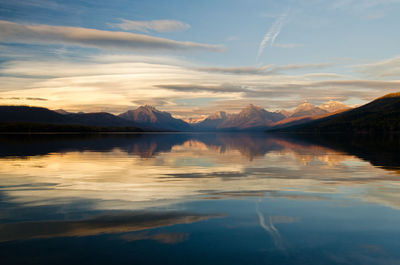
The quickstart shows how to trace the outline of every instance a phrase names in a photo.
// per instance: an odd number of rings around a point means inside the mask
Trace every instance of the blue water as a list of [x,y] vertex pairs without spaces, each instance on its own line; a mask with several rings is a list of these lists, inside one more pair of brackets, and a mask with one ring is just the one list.
[[380,139],[304,137],[300,138],[254,134],[203,134],[167,134],[80,136],[76,135],[5,135],[0,137],[0,254],[1,264],[400,264],[400,181],[400,168],[397,138]]

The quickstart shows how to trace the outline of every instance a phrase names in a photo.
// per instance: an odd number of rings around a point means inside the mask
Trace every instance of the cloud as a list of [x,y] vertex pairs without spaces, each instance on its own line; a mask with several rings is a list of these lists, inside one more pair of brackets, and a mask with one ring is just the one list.
[[358,8],[362,10],[371,9],[384,6],[388,6],[394,4],[400,4],[400,0],[335,0],[333,1],[332,2],[331,7],[335,9],[346,9],[350,8],[354,9]]
[[381,89],[398,89],[400,85],[400,81],[392,81],[370,80],[331,80],[329,81],[325,81],[317,82],[309,84],[309,86],[314,87],[327,87],[325,88],[334,87],[355,87],[360,88]]
[[366,75],[370,77],[386,78],[387,77],[400,77],[400,56],[397,56],[386,60],[378,61],[367,64],[357,65],[353,67],[357,70],[357,71]]
[[189,29],[190,25],[186,23],[180,21],[174,20],[162,20],[140,21],[136,21],[124,19],[121,19],[122,23],[109,24],[116,27],[117,27],[126,31],[131,31],[131,30],[144,32],[148,33],[149,31],[166,32],[183,31]]
[[227,37],[226,40],[227,41],[229,42],[239,40],[239,37],[237,36],[232,35],[232,36]]
[[26,98],[26,100],[39,101],[47,101],[47,99],[43,98],[35,98],[30,97]]
[[148,105],[152,106],[156,106],[161,107],[165,105],[171,104],[171,99],[167,97],[155,97],[155,98],[140,100],[133,100],[131,101],[134,105],[139,106]]
[[335,73],[308,73],[310,74],[305,74],[304,77],[309,78],[334,78],[334,79],[347,77],[347,76]]
[[175,84],[177,85],[171,84],[173,85],[157,85],[154,87],[161,88],[162,88],[170,90],[186,92],[203,92],[224,93],[239,93],[248,91],[249,90],[243,87],[227,84],[218,85],[216,86],[212,85],[208,86],[204,85],[197,85],[189,84],[185,85]]
[[268,66],[258,67],[208,67],[203,67],[195,68],[195,70],[207,72],[211,72],[229,74],[238,74],[259,75],[266,75],[271,74],[271,66],[267,65]]
[[286,44],[280,43],[275,43],[271,46],[281,48],[294,48],[301,47],[304,45],[300,44],[290,43]]
[[0,4],[3,8],[1,9],[5,10],[4,9],[8,11],[11,10],[15,12],[15,8],[28,8],[30,7],[44,9],[50,9],[55,10],[66,9],[66,6],[55,1],[49,0],[32,0],[16,1],[0,0]]
[[331,2],[330,7],[335,10],[342,10],[353,14],[359,16],[370,19],[379,19],[383,17],[390,11],[392,6],[400,4],[400,0],[335,0]]
[[[0,95],[2,104],[15,104],[17,102],[3,98],[43,98],[44,94],[48,100],[39,102],[41,106],[56,109],[60,108],[73,112],[86,111],[106,111],[118,114],[141,104],[149,104],[160,106],[165,110],[184,118],[193,115],[205,115],[221,109],[232,112],[236,112],[245,105],[251,103],[263,106],[270,110],[294,107],[305,98],[315,105],[328,100],[352,100],[353,104],[361,104],[385,94],[398,91],[400,81],[370,80],[355,79],[351,76],[319,75],[311,70],[330,67],[333,63],[320,63],[273,65],[258,67],[207,67],[190,64],[180,57],[130,56],[123,56],[119,53],[109,54],[104,54],[82,58],[78,61],[46,59],[24,60],[20,59],[4,62],[0,70]],[[300,72],[292,75],[288,72],[301,70],[305,73]],[[33,104],[27,101],[22,104]]]
[[29,97],[25,98],[16,97],[12,97],[6,98],[0,97],[0,100],[22,100],[37,101],[45,101],[49,100],[45,98]]
[[33,25],[23,24],[0,20],[0,41],[8,43],[16,42],[19,43],[58,44],[74,45],[104,49],[129,50],[127,51],[144,50],[168,50],[175,51],[204,50],[220,52],[224,50],[223,46],[191,42],[174,41],[173,40],[126,32],[118,32],[101,30],[78,27],[56,26],[37,24]]
[[334,65],[333,63],[312,63],[310,64],[289,64],[275,67],[274,70],[277,71],[297,70],[306,69],[318,69],[330,67]]
[[268,43],[272,46],[274,45],[275,40],[279,34],[287,18],[287,13],[281,14],[278,18],[270,28],[268,32],[264,35],[264,37],[259,46],[257,57],[257,61],[258,61]]
[[300,70],[303,69],[318,69],[330,67],[334,65],[333,63],[317,63],[315,64],[291,64],[278,66],[268,65],[261,67],[207,67],[203,67],[195,68],[195,70],[207,72],[211,72],[227,74],[233,74],[238,75],[236,74],[247,75],[266,75],[279,74],[280,71]]
[[[235,93],[241,93],[241,99],[233,104],[243,107],[245,99],[263,99],[265,103],[260,105],[268,104],[268,102],[281,105],[288,101],[295,102],[293,106],[298,104],[300,100],[290,101],[292,97],[307,99],[313,102],[321,103],[328,100],[345,100],[349,98],[358,98],[367,101],[391,92],[396,92],[400,85],[400,81],[361,80],[338,80],[316,81],[294,80],[292,82],[288,81],[281,83],[252,83],[248,82],[248,85],[229,84],[217,85],[208,85],[188,84],[182,85],[178,84],[156,85],[155,87],[176,91],[189,93],[204,93],[208,92],[215,93],[222,93],[228,95]],[[222,105],[226,105],[225,101]]]

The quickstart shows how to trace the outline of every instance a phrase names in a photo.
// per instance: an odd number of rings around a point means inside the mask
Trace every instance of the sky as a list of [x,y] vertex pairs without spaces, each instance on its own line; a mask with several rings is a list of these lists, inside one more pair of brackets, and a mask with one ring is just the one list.
[[290,109],[305,101],[318,105],[329,100],[341,101],[349,105],[360,105],[388,93],[400,91],[400,27],[400,0],[279,0],[213,0],[192,1],[120,0],[107,1],[93,0],[22,0],[18,1],[0,0],[0,105],[28,105],[73,111],[95,112],[104,111],[116,114],[148,104],[169,112],[178,118],[199,117],[221,110],[237,112],[248,104],[255,104],[270,110]]

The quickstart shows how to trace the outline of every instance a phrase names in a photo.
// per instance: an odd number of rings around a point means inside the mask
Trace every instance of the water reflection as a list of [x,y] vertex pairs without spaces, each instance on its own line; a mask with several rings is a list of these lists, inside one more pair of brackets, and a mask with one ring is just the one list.
[[73,151],[86,151],[109,152],[115,149],[123,151],[130,155],[135,155],[145,158],[153,158],[161,153],[170,152],[174,147],[188,146],[204,150],[213,150],[219,153],[225,153],[234,150],[238,151],[249,161],[273,151],[294,151],[306,163],[311,161],[316,154],[325,155],[326,162],[335,162],[329,159],[340,159],[336,162],[341,162],[342,158],[329,155],[329,153],[342,153],[346,155],[354,155],[373,164],[387,169],[400,170],[400,158],[397,154],[400,146],[400,138],[392,135],[386,137],[338,135],[319,136],[297,135],[276,135],[233,133],[171,134],[166,133],[162,134],[101,135],[56,135],[52,134],[44,135],[0,135],[0,157],[23,157],[41,155],[52,153],[65,153]]
[[[160,264],[161,260],[154,257],[145,261],[141,258],[157,244],[166,245],[158,249],[160,257],[169,257],[171,264],[182,263],[182,257],[177,254],[183,248],[191,254],[183,260],[190,263],[210,264],[210,260],[198,253],[198,246],[207,249],[219,257],[218,263],[241,264],[241,256],[254,265],[271,259],[277,264],[300,264],[312,260],[316,264],[374,264],[383,260],[390,263],[399,261],[393,249],[399,245],[392,237],[400,234],[396,224],[400,221],[400,188],[398,179],[400,175],[399,140],[395,138],[383,139],[323,137],[290,136],[257,134],[189,134],[77,135],[2,135],[0,139],[0,251],[11,264],[16,260],[10,255],[17,249],[31,248],[34,243],[55,244],[58,238],[70,238],[82,244],[93,237],[99,238],[96,244],[126,244],[135,249],[142,249],[142,254],[129,251],[118,253],[131,262]],[[353,247],[343,243],[349,236],[353,237]],[[71,246],[63,251],[74,252],[75,248]],[[69,262],[81,261],[79,255]],[[107,263],[105,258],[96,263]],[[33,252],[25,257],[35,256]],[[29,262],[21,257],[21,262]]]
[[274,225],[273,220],[271,216],[268,217],[267,221],[265,220],[264,215],[260,210],[258,205],[257,203],[256,210],[257,214],[259,218],[260,226],[270,235],[273,240],[275,247],[279,250],[284,251],[286,247],[285,248],[283,240],[279,232]]
[[[289,139],[258,134],[167,134],[165,135],[113,135],[89,138],[64,136],[61,140],[53,134],[48,142],[49,136],[29,136],[21,141],[19,137],[2,139],[2,154],[4,158],[0,162],[1,185],[5,195],[10,201],[30,206],[46,204],[50,201],[55,204],[77,199],[95,200],[92,206],[101,209],[135,209],[170,204],[174,201],[201,195],[247,195],[252,193],[275,197],[281,196],[284,191],[302,191],[303,194],[287,195],[297,199],[316,196],[304,193],[336,193],[342,186],[360,188],[359,184],[365,184],[359,195],[352,190],[352,196],[361,196],[362,200],[374,201],[395,207],[400,207],[398,191],[393,187],[398,178],[398,167],[397,160],[384,160],[386,149],[381,149],[379,155],[373,156],[374,150],[362,156],[360,149],[348,148],[345,152],[341,141],[339,151],[332,148],[332,142],[325,146],[312,143],[307,139]],[[366,158],[370,158],[377,167],[372,167]],[[347,150],[357,150],[356,156]],[[391,173],[386,172],[380,168],[388,169]],[[381,163],[376,157],[386,161]]]
[[[43,238],[81,236],[88,236],[111,233],[120,233],[145,230],[181,224],[188,224],[215,217],[217,216],[194,214],[183,212],[174,212],[162,213],[156,212],[152,213],[146,212],[136,212],[132,213],[125,213],[101,215],[82,220],[64,221],[50,221],[32,222],[10,223],[0,225],[0,242],[27,239]],[[169,242],[168,238],[161,238],[155,237],[164,242]],[[132,237],[125,236],[125,238],[132,239]]]

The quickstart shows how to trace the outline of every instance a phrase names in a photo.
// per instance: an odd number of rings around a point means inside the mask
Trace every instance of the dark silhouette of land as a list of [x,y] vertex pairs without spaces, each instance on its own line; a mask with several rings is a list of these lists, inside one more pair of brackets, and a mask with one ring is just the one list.
[[[106,112],[90,113],[71,113],[60,110],[54,111],[39,107],[17,106],[0,106],[0,132],[16,132],[29,133],[52,132],[96,133],[105,132],[173,132],[204,131],[267,131],[291,133],[318,133],[369,134],[400,133],[400,93],[386,95],[358,108],[341,110],[330,112],[307,103],[303,103],[289,118],[280,112],[269,112],[260,107],[250,105],[237,114],[227,114],[223,112],[219,112],[196,124],[190,124],[180,119],[174,118],[170,113],[158,110],[151,106],[144,106],[123,113],[117,116]],[[332,107],[347,107],[343,104],[341,106],[336,105]],[[307,116],[302,116],[305,112]]]
[[400,93],[393,93],[377,99],[367,104],[357,108],[333,115],[298,125],[291,126],[281,129],[277,129],[271,128],[270,131],[280,132],[301,133],[332,133],[371,134],[394,133],[400,133]]

